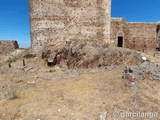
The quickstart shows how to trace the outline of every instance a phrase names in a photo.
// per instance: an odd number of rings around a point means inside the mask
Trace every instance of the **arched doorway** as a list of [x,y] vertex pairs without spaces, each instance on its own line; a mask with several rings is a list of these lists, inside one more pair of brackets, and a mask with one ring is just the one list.
[[156,33],[157,31],[157,46],[156,46],[159,50],[160,48],[160,25],[158,25],[157,28]]
[[116,46],[119,47],[124,47],[124,33],[121,31],[119,31],[116,36]]

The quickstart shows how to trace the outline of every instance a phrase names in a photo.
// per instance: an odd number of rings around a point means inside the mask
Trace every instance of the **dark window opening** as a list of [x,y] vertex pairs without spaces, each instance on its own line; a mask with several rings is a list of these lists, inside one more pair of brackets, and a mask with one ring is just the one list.
[[123,47],[123,36],[118,36],[118,41],[117,46],[119,47]]

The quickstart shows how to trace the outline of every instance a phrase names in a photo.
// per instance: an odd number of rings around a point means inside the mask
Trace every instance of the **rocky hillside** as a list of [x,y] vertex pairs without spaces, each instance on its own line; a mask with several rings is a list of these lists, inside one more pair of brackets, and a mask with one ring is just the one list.
[[[155,120],[160,120],[160,106],[160,79],[159,75],[160,71],[160,56],[158,52],[154,58],[152,53],[143,53],[133,50],[121,48],[111,48],[104,44],[92,43],[85,43],[81,41],[69,42],[65,44],[60,48],[57,46],[47,47],[40,53],[34,53],[30,50],[20,51],[0,56],[0,120],[112,120],[116,119],[121,120],[125,119],[128,120],[148,120],[152,118]],[[132,112],[141,113],[146,113],[146,116],[137,117],[129,116],[126,114]],[[145,62],[141,57],[146,57]],[[9,68],[9,62],[11,66]]]

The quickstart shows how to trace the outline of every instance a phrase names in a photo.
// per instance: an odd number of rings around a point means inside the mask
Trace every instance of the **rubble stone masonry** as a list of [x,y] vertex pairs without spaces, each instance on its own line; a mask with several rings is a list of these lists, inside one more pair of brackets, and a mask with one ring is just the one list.
[[30,14],[30,23],[31,39],[32,49],[34,50],[38,50],[42,49],[45,45],[50,45],[58,43],[61,41],[76,40],[96,41],[103,42],[110,42],[110,6],[111,0],[29,0]]
[[155,23],[126,23],[125,28],[124,26],[125,39],[124,37],[125,41],[125,46],[123,47],[139,50],[155,50],[156,46],[156,28],[157,24]]
[[0,40],[0,54],[8,52],[10,52],[14,51],[14,50],[19,48],[19,46],[17,42],[17,41],[12,40],[14,41]]
[[[143,50],[155,50],[157,43],[158,45],[156,29],[157,29],[157,23],[148,23],[130,22],[125,22],[127,21],[123,18],[115,18],[111,19],[111,37],[110,35],[111,41],[114,41],[115,46],[117,46],[118,40],[118,36],[123,36],[123,47],[130,48],[130,49]],[[118,35],[118,33],[121,33],[121,35]]]

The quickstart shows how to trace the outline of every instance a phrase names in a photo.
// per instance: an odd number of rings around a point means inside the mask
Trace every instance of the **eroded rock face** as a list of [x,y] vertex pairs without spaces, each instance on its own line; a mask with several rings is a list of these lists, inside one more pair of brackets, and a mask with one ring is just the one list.
[[[60,48],[51,47],[47,47],[43,50],[42,55],[42,59],[46,59],[48,66],[53,66],[57,64],[65,63],[69,68],[87,68],[97,66],[99,65],[98,61],[103,54],[107,51],[107,45],[96,43],[91,43],[83,41],[79,40],[81,41],[68,41],[64,47]],[[49,51],[51,52],[48,52]],[[92,64],[93,63],[95,64]]]
[[47,46],[43,49],[42,56],[42,60],[43,58],[46,62],[48,66],[53,66],[58,64],[65,65],[69,68],[91,68],[107,66],[113,65],[128,64],[136,64],[141,62],[141,55],[135,52],[131,51],[125,51],[117,49],[110,49],[106,43],[102,44],[97,42],[88,42],[81,40],[77,41],[67,41],[66,44],[58,46],[56,44],[52,46]]

